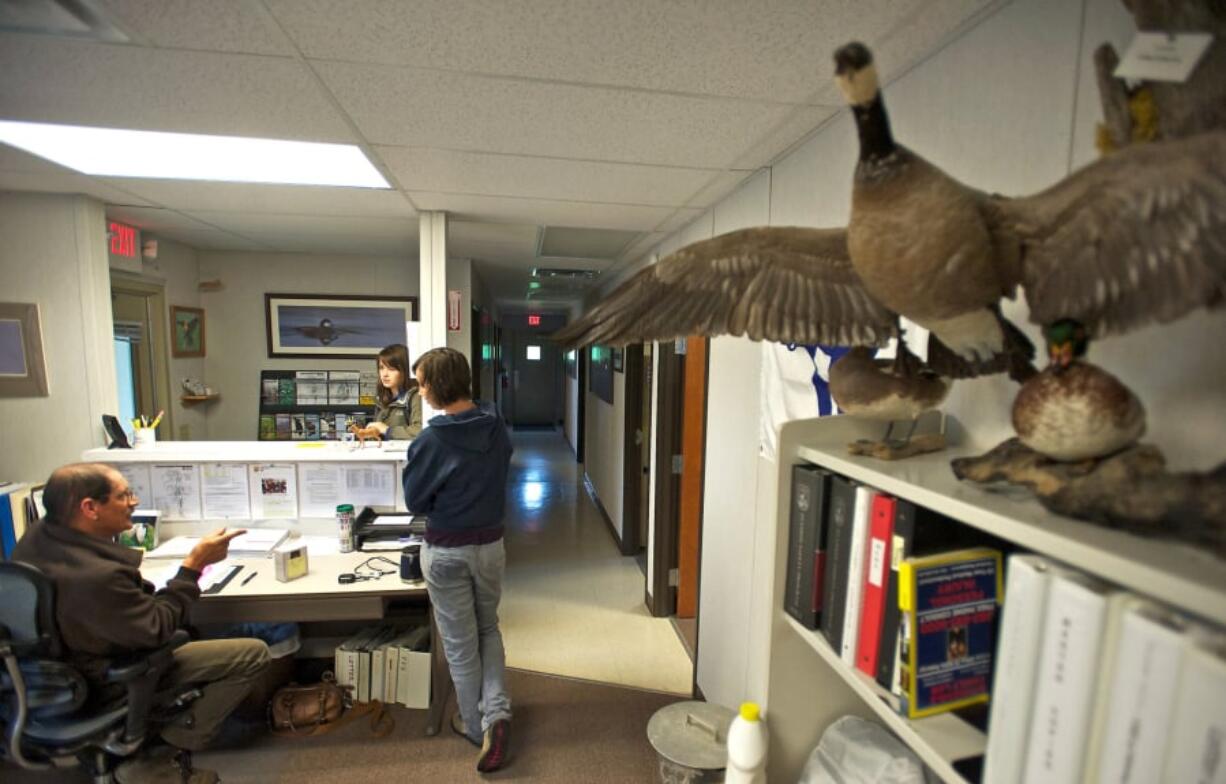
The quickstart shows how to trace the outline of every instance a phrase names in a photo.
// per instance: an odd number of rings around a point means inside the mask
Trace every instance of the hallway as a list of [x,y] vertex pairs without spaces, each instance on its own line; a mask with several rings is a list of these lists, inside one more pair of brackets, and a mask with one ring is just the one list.
[[583,488],[581,469],[564,437],[558,432],[516,432],[511,435],[515,449],[509,478],[506,529],[507,568],[500,614],[509,667],[686,695],[690,695],[693,666],[669,619],[651,617],[644,604],[644,577],[633,557],[621,556],[606,525]]

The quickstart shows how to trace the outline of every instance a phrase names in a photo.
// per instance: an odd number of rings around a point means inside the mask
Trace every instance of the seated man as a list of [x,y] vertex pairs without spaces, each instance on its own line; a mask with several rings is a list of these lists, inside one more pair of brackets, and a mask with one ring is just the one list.
[[[120,472],[101,464],[72,464],[55,470],[44,488],[45,517],[18,542],[12,557],[40,568],[56,585],[56,622],[70,661],[91,681],[93,699],[109,699],[120,695],[100,689],[100,681],[112,658],[125,653],[159,647],[187,622],[190,609],[201,595],[197,580],[205,566],[225,559],[230,540],[244,531],[218,531],[203,538],[183,561],[176,575],[157,593],[138,571],[144,554],[111,541],[131,526],[130,518],[139,501]],[[115,773],[120,782],[181,781],[178,765],[190,771],[190,756],[175,753],[175,748],[191,751],[204,747],[218,732],[225,718],[239,704],[269,662],[268,648],[261,640],[237,639],[189,642],[174,651],[174,664],[163,685],[200,684],[203,694],[190,708],[161,730],[161,737],[172,747],[143,752],[141,757],[121,765]],[[195,770],[190,782],[217,781],[215,773]]]

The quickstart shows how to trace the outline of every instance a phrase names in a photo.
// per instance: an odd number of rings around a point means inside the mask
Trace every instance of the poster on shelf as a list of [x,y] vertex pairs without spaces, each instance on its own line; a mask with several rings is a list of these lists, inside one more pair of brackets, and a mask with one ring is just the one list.
[[247,468],[246,464],[224,463],[210,463],[201,465],[201,491],[203,515],[205,519],[251,519],[251,514]]
[[262,463],[249,465],[250,502],[252,519],[292,519],[298,517],[297,472],[293,463]]
[[193,464],[182,465],[154,465],[151,469],[151,503],[145,504],[149,508],[161,510],[163,520],[178,520],[193,521],[202,519],[201,514],[200,479],[198,466]]

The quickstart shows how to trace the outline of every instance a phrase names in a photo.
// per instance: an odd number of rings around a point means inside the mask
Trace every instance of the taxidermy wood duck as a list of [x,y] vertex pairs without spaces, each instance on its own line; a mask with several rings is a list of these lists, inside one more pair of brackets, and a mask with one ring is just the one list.
[[1069,320],[1061,320],[1043,329],[1048,344],[1050,361],[1046,369],[1028,381],[1019,390],[1012,409],[1013,426],[1020,441],[1034,451],[1058,461],[1076,461],[1102,457],[1115,453],[1135,443],[1145,433],[1146,421],[1144,409],[1137,397],[1112,374],[1084,360],[1089,337],[1083,325]]
[[911,426],[901,443],[909,442],[921,414],[940,405],[948,395],[951,382],[928,369],[899,342],[898,351],[910,355],[902,361],[874,358],[872,348],[855,346],[832,365],[829,372],[829,386],[832,398],[844,413],[872,420],[889,422],[882,441],[889,442],[896,422],[910,420]]
[[861,150],[853,181],[851,220],[847,228],[760,227],[741,230],[691,244],[635,274],[591,310],[553,336],[564,345],[621,344],[691,335],[745,335],[756,340],[837,345],[882,345],[897,335],[899,314],[929,329],[928,365],[942,376],[959,378],[1005,371],[1021,382],[1033,375],[1032,346],[1022,333],[1000,315],[999,302],[1022,286],[1035,324],[1075,318],[1095,338],[1157,322],[1168,322],[1198,307],[1219,307],[1226,299],[1226,131],[1217,130],[1185,138],[1132,146],[1080,169],[1040,194],[1015,199],[983,193],[960,183],[894,140],[869,49],[853,42],[835,52],[836,75],[856,120]]

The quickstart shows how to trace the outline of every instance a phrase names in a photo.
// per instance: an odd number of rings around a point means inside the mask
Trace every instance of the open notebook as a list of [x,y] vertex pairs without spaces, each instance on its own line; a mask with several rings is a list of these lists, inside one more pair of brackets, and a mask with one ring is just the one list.
[[[252,528],[230,542],[229,553],[230,557],[256,557],[269,555],[273,549],[283,542],[290,534],[289,529],[269,528]],[[149,558],[184,558],[202,538],[198,536],[178,536],[162,544],[147,554]]]

